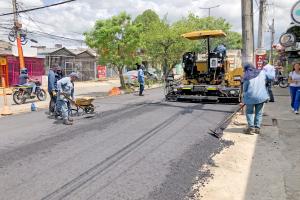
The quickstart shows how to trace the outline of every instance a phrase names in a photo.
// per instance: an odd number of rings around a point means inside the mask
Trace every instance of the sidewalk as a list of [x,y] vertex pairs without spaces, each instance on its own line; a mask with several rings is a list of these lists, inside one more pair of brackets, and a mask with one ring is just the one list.
[[[108,80],[106,81],[95,81],[79,82],[75,82],[75,96],[87,95],[96,97],[100,97],[107,96],[108,91],[112,89],[114,87],[119,87],[120,85],[119,80]],[[42,102],[37,100],[38,99],[31,100],[27,100],[25,104],[20,105],[16,105],[13,101],[11,94],[7,96],[8,101],[10,108],[14,115],[15,114],[16,114],[24,112],[30,112],[32,102],[36,102],[38,109],[45,108],[47,108],[50,100],[48,92],[47,93],[47,100]],[[0,113],[3,105],[3,96],[0,95]]]
[[299,199],[300,192],[300,116],[291,112],[288,89],[274,88],[276,103],[268,103],[265,108],[265,114],[263,122],[262,135],[248,135],[242,134],[242,130],[246,127],[246,121],[245,116],[239,114],[236,118],[224,133],[223,140],[232,141],[233,145],[225,149],[219,154],[214,156],[211,163],[200,170],[200,174],[207,173],[214,178],[209,178],[203,188],[203,183],[196,183],[193,189],[197,191],[195,195],[192,199],[217,200],[295,200]]

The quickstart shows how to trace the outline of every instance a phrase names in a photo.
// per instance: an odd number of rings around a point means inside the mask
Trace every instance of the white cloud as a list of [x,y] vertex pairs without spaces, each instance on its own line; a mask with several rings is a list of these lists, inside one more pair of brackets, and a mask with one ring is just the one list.
[[[241,32],[241,0],[155,0],[117,0],[113,1],[107,0],[77,0],[75,2],[59,6],[36,11],[28,13],[29,16],[35,20],[45,24],[33,23],[25,14],[21,14],[24,25],[29,29],[43,31],[48,33],[70,37],[82,38],[83,37],[75,33],[82,33],[90,29],[96,20],[110,17],[117,14],[122,11],[126,11],[134,17],[141,13],[147,9],[152,9],[155,11],[162,17],[167,14],[170,22],[177,20],[191,12],[201,16],[207,16],[209,11],[199,9],[199,7],[207,7],[217,5],[221,6],[211,10],[211,16],[223,17],[233,25],[233,30]],[[280,33],[284,32],[290,21],[289,11],[294,2],[294,1],[271,0],[267,1],[275,5],[274,15],[275,19],[276,37],[278,39]],[[23,7],[31,7],[43,5],[44,0],[18,0]],[[0,13],[8,12],[7,8],[11,8],[10,1],[6,0],[0,0]],[[0,17],[0,23],[4,20],[13,19],[10,17]],[[257,24],[258,11],[255,14],[255,27]],[[269,40],[269,34],[266,32],[266,44]],[[61,0],[51,0],[47,2],[58,2]],[[272,14],[271,9],[269,16],[269,24]],[[258,9],[254,0],[254,10]]]

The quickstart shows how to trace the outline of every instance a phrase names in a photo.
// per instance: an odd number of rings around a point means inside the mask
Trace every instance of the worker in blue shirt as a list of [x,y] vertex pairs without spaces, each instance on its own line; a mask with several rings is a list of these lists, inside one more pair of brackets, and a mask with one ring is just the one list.
[[49,111],[50,115],[54,113],[55,112],[56,96],[57,90],[56,69],[57,68],[56,66],[52,66],[49,71],[48,74],[48,92],[50,96]]
[[142,66],[143,65],[141,65],[137,63],[136,66],[137,64],[138,76],[138,81],[140,85],[139,94],[139,96],[145,96],[143,95],[145,80],[144,72]]
[[69,106],[68,104],[70,103],[68,99],[70,99],[74,100],[74,81],[79,78],[78,74],[74,72],[73,72],[67,77],[65,77],[63,78],[57,82],[57,86],[58,92],[57,99],[61,112],[62,117],[63,119],[63,123],[66,125],[72,125],[73,123],[73,119],[70,118],[69,113]]
[[[57,90],[58,92],[57,85],[57,81],[58,81],[63,78],[63,76],[61,68],[58,66],[52,66],[49,71],[48,74],[48,92],[50,96],[49,111],[50,115],[56,113],[56,109],[58,106],[57,103]],[[61,110],[59,109],[57,109],[57,110]]]

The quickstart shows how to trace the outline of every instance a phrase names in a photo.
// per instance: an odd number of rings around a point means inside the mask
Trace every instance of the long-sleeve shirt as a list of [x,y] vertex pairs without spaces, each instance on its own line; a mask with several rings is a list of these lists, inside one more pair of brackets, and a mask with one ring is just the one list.
[[144,84],[145,80],[144,79],[144,71],[141,69],[139,69],[138,72],[138,81],[140,84]]
[[264,102],[268,100],[269,98],[269,96],[265,84],[266,86],[266,75],[264,71],[265,70],[262,70],[257,77],[254,78],[250,80],[244,81],[243,86],[243,101],[246,105],[249,104],[259,104]]
[[57,83],[55,72],[53,70],[49,70],[48,77],[48,91],[50,94],[53,90],[57,90],[57,86],[56,83],[57,85],[56,81]]
[[57,87],[59,94],[59,98],[62,100],[66,100],[63,95],[60,95],[61,92],[62,94],[62,92],[68,96],[69,97],[73,99],[74,99],[74,84],[72,82],[70,77],[65,77],[61,79],[57,82]]

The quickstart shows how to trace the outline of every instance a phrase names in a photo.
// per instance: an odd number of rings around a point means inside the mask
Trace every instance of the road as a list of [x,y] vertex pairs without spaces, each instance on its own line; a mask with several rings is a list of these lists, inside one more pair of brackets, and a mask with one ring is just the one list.
[[[119,80],[110,80],[106,81],[93,81],[79,82],[75,82],[75,87],[76,91],[75,95],[78,96],[83,95],[90,94],[97,97],[106,96],[110,90],[114,87],[119,87],[120,83],[119,84]],[[37,107],[40,108],[45,108],[48,106],[50,99],[48,92],[47,93],[47,100],[45,101],[38,101],[35,97],[35,99],[26,100],[26,103],[21,105],[17,105],[14,103],[12,95],[7,95],[8,104],[10,107],[11,111],[15,114],[21,113],[22,112],[26,112],[30,111],[32,101],[33,102],[35,102]],[[1,109],[3,104],[2,89],[0,89],[0,111]],[[47,91],[46,87],[42,87]]]
[[232,105],[224,105],[176,102],[164,102],[162,89],[147,90],[145,97],[140,97],[132,94],[115,97],[98,98],[95,102],[96,108],[96,115],[91,118],[81,116],[75,118],[75,125],[66,127],[53,119],[48,119],[45,111],[17,115],[0,119],[0,199],[6,200],[65,199],[75,200],[80,199],[122,200],[147,199],[171,200],[183,199],[191,193],[191,188],[196,177],[204,178],[210,174],[198,171],[202,165],[210,161],[210,157],[221,150],[227,144],[207,134],[208,129],[212,128],[236,107]]

